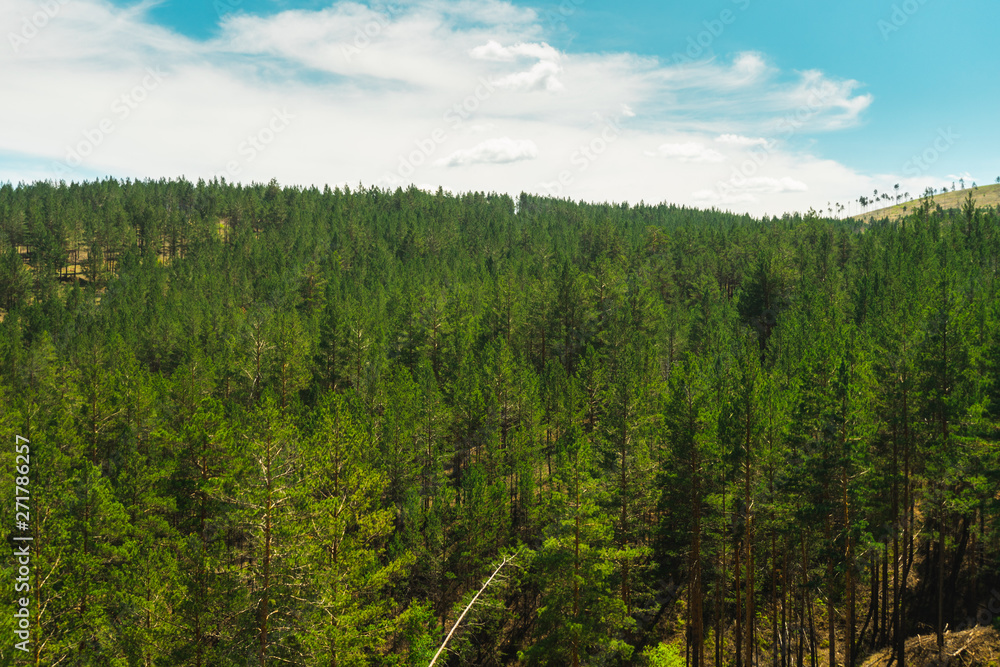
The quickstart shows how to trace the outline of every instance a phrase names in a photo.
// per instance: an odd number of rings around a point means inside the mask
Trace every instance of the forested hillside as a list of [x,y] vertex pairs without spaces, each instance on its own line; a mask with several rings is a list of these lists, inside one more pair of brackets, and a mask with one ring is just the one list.
[[678,656],[691,665],[859,665],[865,655],[913,636],[996,620],[1000,583],[1000,211],[973,207],[942,214],[927,200],[903,220],[870,224],[795,216],[762,219],[671,206],[586,204],[539,197],[367,190],[108,180],[85,184],[0,186],[0,411],[4,526],[15,526],[15,435],[31,440],[31,643],[28,655],[13,649],[16,559],[3,559],[0,662],[42,665],[426,665],[463,608],[506,555],[512,558],[462,622],[439,665],[665,665]]

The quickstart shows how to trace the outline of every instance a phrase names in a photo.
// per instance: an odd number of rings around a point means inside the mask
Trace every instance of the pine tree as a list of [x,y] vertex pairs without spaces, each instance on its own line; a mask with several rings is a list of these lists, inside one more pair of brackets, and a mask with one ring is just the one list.
[[629,658],[633,648],[620,637],[635,623],[627,616],[624,603],[613,591],[613,575],[616,563],[624,554],[615,547],[612,522],[600,509],[601,490],[593,476],[594,465],[591,447],[578,426],[562,436],[560,453],[565,465],[560,471],[560,490],[553,493],[551,506],[547,510],[553,521],[553,532],[543,543],[532,563],[541,596],[535,641],[521,656],[528,665],[579,665],[600,660]]
[[388,489],[388,479],[378,469],[369,438],[355,423],[343,398],[331,393],[315,410],[313,433],[304,442],[302,454],[311,462],[300,487],[306,541],[297,557],[306,581],[300,594],[301,619],[296,622],[305,661],[344,667],[369,664],[369,656],[382,650],[393,627],[398,606],[386,591],[413,563],[412,554],[397,554],[386,562],[386,543],[394,529],[395,507],[381,507],[381,499]]

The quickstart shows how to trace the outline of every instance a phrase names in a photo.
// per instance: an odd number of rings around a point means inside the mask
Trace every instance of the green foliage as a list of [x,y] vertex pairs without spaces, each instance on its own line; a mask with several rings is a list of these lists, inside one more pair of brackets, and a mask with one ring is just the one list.
[[[901,637],[942,625],[976,615],[984,592],[999,586],[1000,384],[1000,213],[967,203],[961,212],[936,211],[929,201],[899,222],[858,223],[797,216],[764,219],[665,205],[583,204],[528,195],[426,193],[420,190],[340,189],[110,179],[91,183],[0,186],[0,428],[32,441],[33,620],[38,664],[111,665],[424,665],[502,554],[522,554],[482,597],[453,638],[448,664],[676,665],[684,654],[701,666],[742,653],[743,665],[795,656],[819,665],[820,630],[832,614],[836,653],[890,645],[896,617]],[[13,571],[8,562],[0,575],[0,631],[10,632]],[[0,463],[14,465],[6,444]]]
[[654,647],[647,649],[643,654],[649,667],[680,667],[685,664],[685,659],[680,650],[673,644],[662,643]]

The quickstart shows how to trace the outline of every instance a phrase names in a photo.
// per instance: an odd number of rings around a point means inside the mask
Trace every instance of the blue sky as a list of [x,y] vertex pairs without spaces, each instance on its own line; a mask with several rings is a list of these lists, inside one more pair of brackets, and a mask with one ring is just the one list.
[[996,0],[808,3],[783,0],[719,0],[701,3],[564,0],[560,3],[446,0],[361,3],[324,0],[4,0],[0,13],[0,91],[0,181],[179,177],[312,184],[416,185],[430,189],[530,192],[597,201],[658,201],[775,214],[840,202],[856,213],[856,197],[899,184],[912,195],[959,179],[991,184],[1000,174],[996,31],[1000,10]]

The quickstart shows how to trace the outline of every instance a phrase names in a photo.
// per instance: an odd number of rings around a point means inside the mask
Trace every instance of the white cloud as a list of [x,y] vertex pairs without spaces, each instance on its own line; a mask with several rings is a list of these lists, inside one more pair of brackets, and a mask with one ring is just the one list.
[[768,66],[762,55],[754,52],[737,53],[729,66],[716,60],[707,60],[671,67],[653,66],[646,75],[651,87],[650,93],[670,107],[672,115],[704,131],[752,133],[788,133],[789,128],[800,133],[840,129],[858,124],[861,114],[874,102],[872,94],[856,94],[861,84],[854,80],[833,80],[815,69],[790,75]]
[[501,76],[493,80],[493,84],[501,89],[515,91],[534,91],[538,90],[557,91],[564,89],[562,84],[556,77],[563,70],[559,63],[562,54],[546,43],[529,43],[519,42],[507,48],[494,40],[489,40],[486,44],[470,49],[469,56],[476,60],[500,62],[513,62],[520,58],[530,58],[538,61],[530,69]]
[[781,178],[763,177],[754,177],[748,178],[745,184],[738,188],[748,193],[767,194],[771,194],[793,192],[804,192],[809,189],[805,183],[790,177],[785,176]]
[[715,141],[721,143],[747,147],[758,146],[766,147],[770,145],[769,139],[761,138],[754,138],[733,134],[723,134],[715,138]]
[[784,120],[794,119],[807,124],[812,128],[822,130],[834,130],[852,126],[858,122],[862,113],[872,104],[874,97],[870,94],[854,94],[861,84],[855,80],[835,81],[828,78],[822,73],[816,70],[801,72],[799,83],[775,98],[775,104],[794,113],[785,115]]
[[767,71],[767,66],[763,58],[759,53],[753,52],[744,52],[737,55],[733,64],[733,71],[743,76],[749,81],[757,79]]
[[510,47],[505,47],[495,40],[490,40],[484,45],[478,46],[470,50],[470,56],[476,59],[509,62],[513,61],[520,56],[524,56],[541,60],[556,61],[560,60],[560,54],[557,50],[545,43],[517,43]]
[[692,193],[692,199],[697,202],[707,204],[735,204],[752,203],[758,200],[751,193],[741,192],[728,193],[724,196],[715,190],[707,189],[702,189]]
[[461,149],[454,152],[442,159],[435,162],[436,165],[449,167],[464,166],[475,164],[504,164],[524,160],[535,159],[538,155],[538,149],[535,143],[529,140],[513,140],[507,137],[486,140],[470,149]]
[[557,63],[549,61],[541,61],[532,66],[529,70],[508,75],[501,77],[493,82],[497,87],[507,90],[516,91],[525,91],[546,90],[552,92],[565,89],[563,85],[556,77],[563,70]]
[[650,156],[659,156],[677,159],[686,162],[721,162],[726,159],[724,155],[697,142],[687,142],[685,143],[665,143],[659,146],[656,152],[646,152]]
[[696,201],[703,202],[728,204],[749,203],[758,201],[758,195],[775,195],[791,193],[803,193],[809,190],[808,186],[803,182],[793,178],[786,176],[781,178],[767,177],[752,177],[727,183],[716,189],[703,189],[692,192],[692,198]]

